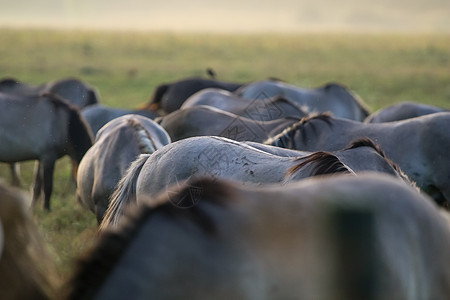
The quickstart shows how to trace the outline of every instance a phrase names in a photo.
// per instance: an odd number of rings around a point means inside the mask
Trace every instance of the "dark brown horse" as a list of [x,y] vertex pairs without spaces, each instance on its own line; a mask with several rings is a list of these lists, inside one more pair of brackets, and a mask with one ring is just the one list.
[[157,111],[161,111],[164,113],[170,113],[180,108],[184,101],[190,97],[190,96],[199,91],[206,88],[220,88],[229,91],[233,91],[240,87],[243,84],[219,81],[211,79],[206,79],[198,77],[194,77],[192,78],[187,78],[168,83],[164,83],[157,87],[150,101],[144,108]]

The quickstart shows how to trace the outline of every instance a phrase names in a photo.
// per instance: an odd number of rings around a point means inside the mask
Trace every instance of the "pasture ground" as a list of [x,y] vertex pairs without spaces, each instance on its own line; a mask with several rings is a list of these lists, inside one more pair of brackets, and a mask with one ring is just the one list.
[[[371,111],[396,102],[410,100],[450,108],[450,34],[345,34],[341,33],[248,35],[117,32],[62,31],[38,29],[0,29],[0,78],[13,77],[25,82],[36,84],[71,76],[81,78],[99,89],[102,104],[125,108],[133,108],[148,101],[155,87],[160,83],[194,75],[204,76],[207,66],[215,69],[220,80],[245,82],[273,77],[304,87],[315,87],[328,82],[338,82],[346,85],[360,96]],[[59,160],[56,167],[51,213],[44,212],[40,206],[33,208],[35,218],[53,256],[62,279],[71,272],[73,259],[87,248],[95,238],[96,224],[94,215],[76,203],[74,185],[71,181],[71,168],[68,158]],[[22,163],[23,188],[31,190],[34,162]],[[0,164],[0,177],[9,180],[9,170],[6,164]]]

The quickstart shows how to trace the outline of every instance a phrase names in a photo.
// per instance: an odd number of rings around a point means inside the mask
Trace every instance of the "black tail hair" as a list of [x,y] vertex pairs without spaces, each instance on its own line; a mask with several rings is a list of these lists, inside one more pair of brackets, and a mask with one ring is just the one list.
[[305,160],[293,167],[288,170],[287,175],[291,175],[302,168],[308,164],[313,163],[317,164],[313,168],[311,175],[312,176],[324,175],[338,173],[351,173],[348,167],[344,164],[334,155],[328,152],[316,152],[306,157],[299,158],[299,160]]

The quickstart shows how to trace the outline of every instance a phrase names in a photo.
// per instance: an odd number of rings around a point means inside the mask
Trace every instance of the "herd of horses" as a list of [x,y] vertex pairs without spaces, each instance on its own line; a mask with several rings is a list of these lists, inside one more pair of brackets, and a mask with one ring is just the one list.
[[0,161],[10,165],[12,185],[20,186],[19,162],[37,160],[32,200],[35,204],[44,194],[44,208],[50,212],[55,161],[65,155],[72,159],[77,201],[95,215],[99,227],[96,244],[78,259],[77,267],[67,282],[59,283],[52,268],[53,264],[31,218],[26,197],[18,188],[0,181],[0,299],[330,299],[447,299],[450,294],[450,269],[445,266],[450,259],[450,158],[450,113],[441,108],[410,102],[399,103],[371,114],[357,95],[341,84],[331,83],[313,89],[301,88],[275,79],[246,83],[225,82],[198,77],[182,79],[159,86],[147,104],[131,111],[101,105],[95,88],[78,79],[68,78],[35,86],[10,78],[0,81]]

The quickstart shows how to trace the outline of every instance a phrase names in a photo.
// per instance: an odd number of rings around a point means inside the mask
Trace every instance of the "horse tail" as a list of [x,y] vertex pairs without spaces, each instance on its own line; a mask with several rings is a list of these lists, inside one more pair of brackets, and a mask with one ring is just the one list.
[[166,93],[170,86],[170,84],[160,84],[156,89],[150,101],[144,108],[149,110],[156,111],[161,108],[161,102],[164,94]]
[[98,104],[99,102],[99,97],[97,91],[93,89],[88,89],[87,92],[87,100],[85,106],[85,107],[91,105]]
[[317,176],[322,175],[329,175],[338,173],[351,174],[355,174],[353,170],[352,170],[334,155],[328,152],[316,152],[308,156],[299,158],[298,160],[302,160],[302,162],[292,167],[287,171],[286,176],[284,180],[286,182],[293,178],[296,172],[300,170],[307,165],[311,164],[312,168],[308,176],[309,177]]
[[110,198],[110,203],[108,207],[102,222],[100,225],[99,230],[102,231],[106,229],[111,226],[117,226],[120,218],[123,215],[125,207],[136,203],[136,186],[137,180],[142,169],[150,154],[141,154],[130,166],[123,177],[119,182]]
[[78,163],[80,162],[84,155],[92,145],[94,140],[92,132],[90,127],[87,122],[81,114],[79,110],[72,106],[69,106],[69,114],[68,134],[70,143],[74,153],[73,159]]

